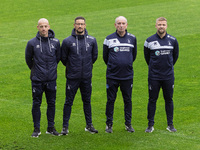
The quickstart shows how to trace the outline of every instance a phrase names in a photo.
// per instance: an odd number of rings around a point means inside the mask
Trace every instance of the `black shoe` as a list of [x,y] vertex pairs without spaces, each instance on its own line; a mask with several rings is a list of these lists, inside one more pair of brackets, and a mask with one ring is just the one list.
[[48,127],[46,133],[47,134],[51,134],[57,136],[61,135],[56,131],[55,127]]
[[91,125],[87,125],[85,129],[85,131],[88,131],[92,134],[98,133],[98,130],[95,129],[92,124]]
[[148,126],[146,130],[145,131],[145,132],[150,133],[154,131],[154,127],[152,126]]
[[35,138],[39,137],[39,136],[41,133],[39,128],[34,128],[33,134],[30,136],[35,137],[37,137]]
[[112,126],[112,124],[108,124],[107,126],[106,124],[106,129],[104,130],[108,133],[113,133]]
[[63,127],[61,133],[63,135],[68,135],[69,132],[68,127]]
[[135,132],[135,131],[132,126],[133,125],[125,125],[125,129],[129,132]]
[[176,132],[177,131],[174,127],[173,125],[168,125],[168,127],[166,129],[170,132]]

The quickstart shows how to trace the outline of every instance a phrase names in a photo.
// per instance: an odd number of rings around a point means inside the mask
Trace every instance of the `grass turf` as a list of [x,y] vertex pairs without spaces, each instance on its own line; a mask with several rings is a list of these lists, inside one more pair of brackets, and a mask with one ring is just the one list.
[[[148,0],[136,1],[122,0],[116,1],[112,0],[104,1],[95,0],[59,1],[29,0],[31,1],[19,0],[11,0],[1,1],[0,20],[0,67],[1,65],[0,75],[0,149],[108,149],[196,149],[200,149],[199,113],[199,89],[200,73],[199,64],[200,52],[198,46],[200,46],[199,41],[200,32],[199,27],[200,2],[197,0],[170,0],[166,2],[159,0]],[[84,132],[85,123],[80,92],[77,93],[74,103],[69,128],[70,132],[68,136],[55,137],[50,135],[45,134],[47,125],[46,116],[46,104],[44,96],[41,108],[42,113],[41,124],[41,129],[42,135],[37,139],[31,138],[33,127],[31,112],[32,103],[31,90],[31,85],[29,77],[30,72],[25,63],[24,54],[27,41],[35,36],[37,31],[36,27],[38,19],[44,17],[48,19],[52,28],[55,32],[61,43],[63,39],[71,34],[74,18],[80,15],[85,17],[89,34],[97,38],[99,50],[99,56],[97,61],[94,66],[93,73],[92,111],[94,126],[99,130],[99,134],[93,135]],[[102,44],[105,37],[115,31],[114,24],[114,19],[120,15],[125,16],[128,20],[128,32],[132,33],[137,36],[138,46],[138,54],[134,66],[133,109],[133,117],[132,124],[136,131],[134,134],[128,133],[124,130],[124,118],[122,97],[119,91],[115,106],[113,134],[107,134],[104,132],[105,128],[105,112],[106,100],[105,77],[106,67],[102,58]],[[167,32],[178,39],[180,50],[180,55],[175,68],[175,83],[174,102],[175,106],[174,119],[175,126],[179,132],[175,133],[170,133],[165,129],[167,125],[164,107],[164,102],[161,90],[157,105],[157,109],[155,119],[155,131],[150,134],[143,133],[147,125],[147,104],[148,100],[147,77],[147,66],[145,63],[143,53],[143,46],[145,39],[156,32],[155,25],[155,19],[161,16],[168,18],[168,27]],[[65,69],[61,63],[59,63],[57,84],[58,88],[57,95],[55,126],[60,133],[62,126],[62,113],[65,96]]]

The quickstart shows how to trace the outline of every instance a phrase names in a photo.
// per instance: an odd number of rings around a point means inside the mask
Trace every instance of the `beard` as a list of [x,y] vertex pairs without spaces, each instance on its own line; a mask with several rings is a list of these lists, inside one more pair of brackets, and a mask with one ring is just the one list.
[[82,31],[80,31],[76,30],[76,32],[80,34],[84,32]]
[[158,32],[160,34],[164,34],[166,31],[163,29],[159,29]]
[[[84,29],[80,28],[75,31],[79,34],[80,34],[84,33]],[[79,31],[79,29],[80,29],[80,30]]]

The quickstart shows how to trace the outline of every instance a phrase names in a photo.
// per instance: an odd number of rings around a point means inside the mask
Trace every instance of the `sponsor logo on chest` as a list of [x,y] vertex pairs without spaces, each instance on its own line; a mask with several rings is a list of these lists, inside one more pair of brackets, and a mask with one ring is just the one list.
[[118,51],[123,52],[129,52],[130,51],[130,47],[114,47],[114,52],[120,52]]
[[161,50],[159,51],[158,49],[156,52],[155,50],[155,54],[156,56],[165,55],[169,55],[170,54],[170,50]]

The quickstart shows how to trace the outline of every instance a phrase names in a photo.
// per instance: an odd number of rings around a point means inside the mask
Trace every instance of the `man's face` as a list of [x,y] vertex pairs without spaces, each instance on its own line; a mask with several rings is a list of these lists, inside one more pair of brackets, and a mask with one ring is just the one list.
[[127,28],[128,25],[125,19],[123,18],[119,18],[115,24],[115,27],[118,32],[125,32]]
[[164,34],[166,32],[167,26],[167,22],[165,21],[157,21],[156,24],[156,28],[158,33],[160,34]]
[[39,32],[42,37],[48,37],[48,31],[50,28],[50,27],[49,23],[45,20],[41,20],[38,24],[38,26],[37,27]]
[[75,28],[77,34],[84,34],[84,33],[86,26],[85,21],[83,19],[80,19],[76,20],[76,21],[74,25],[74,29]]

